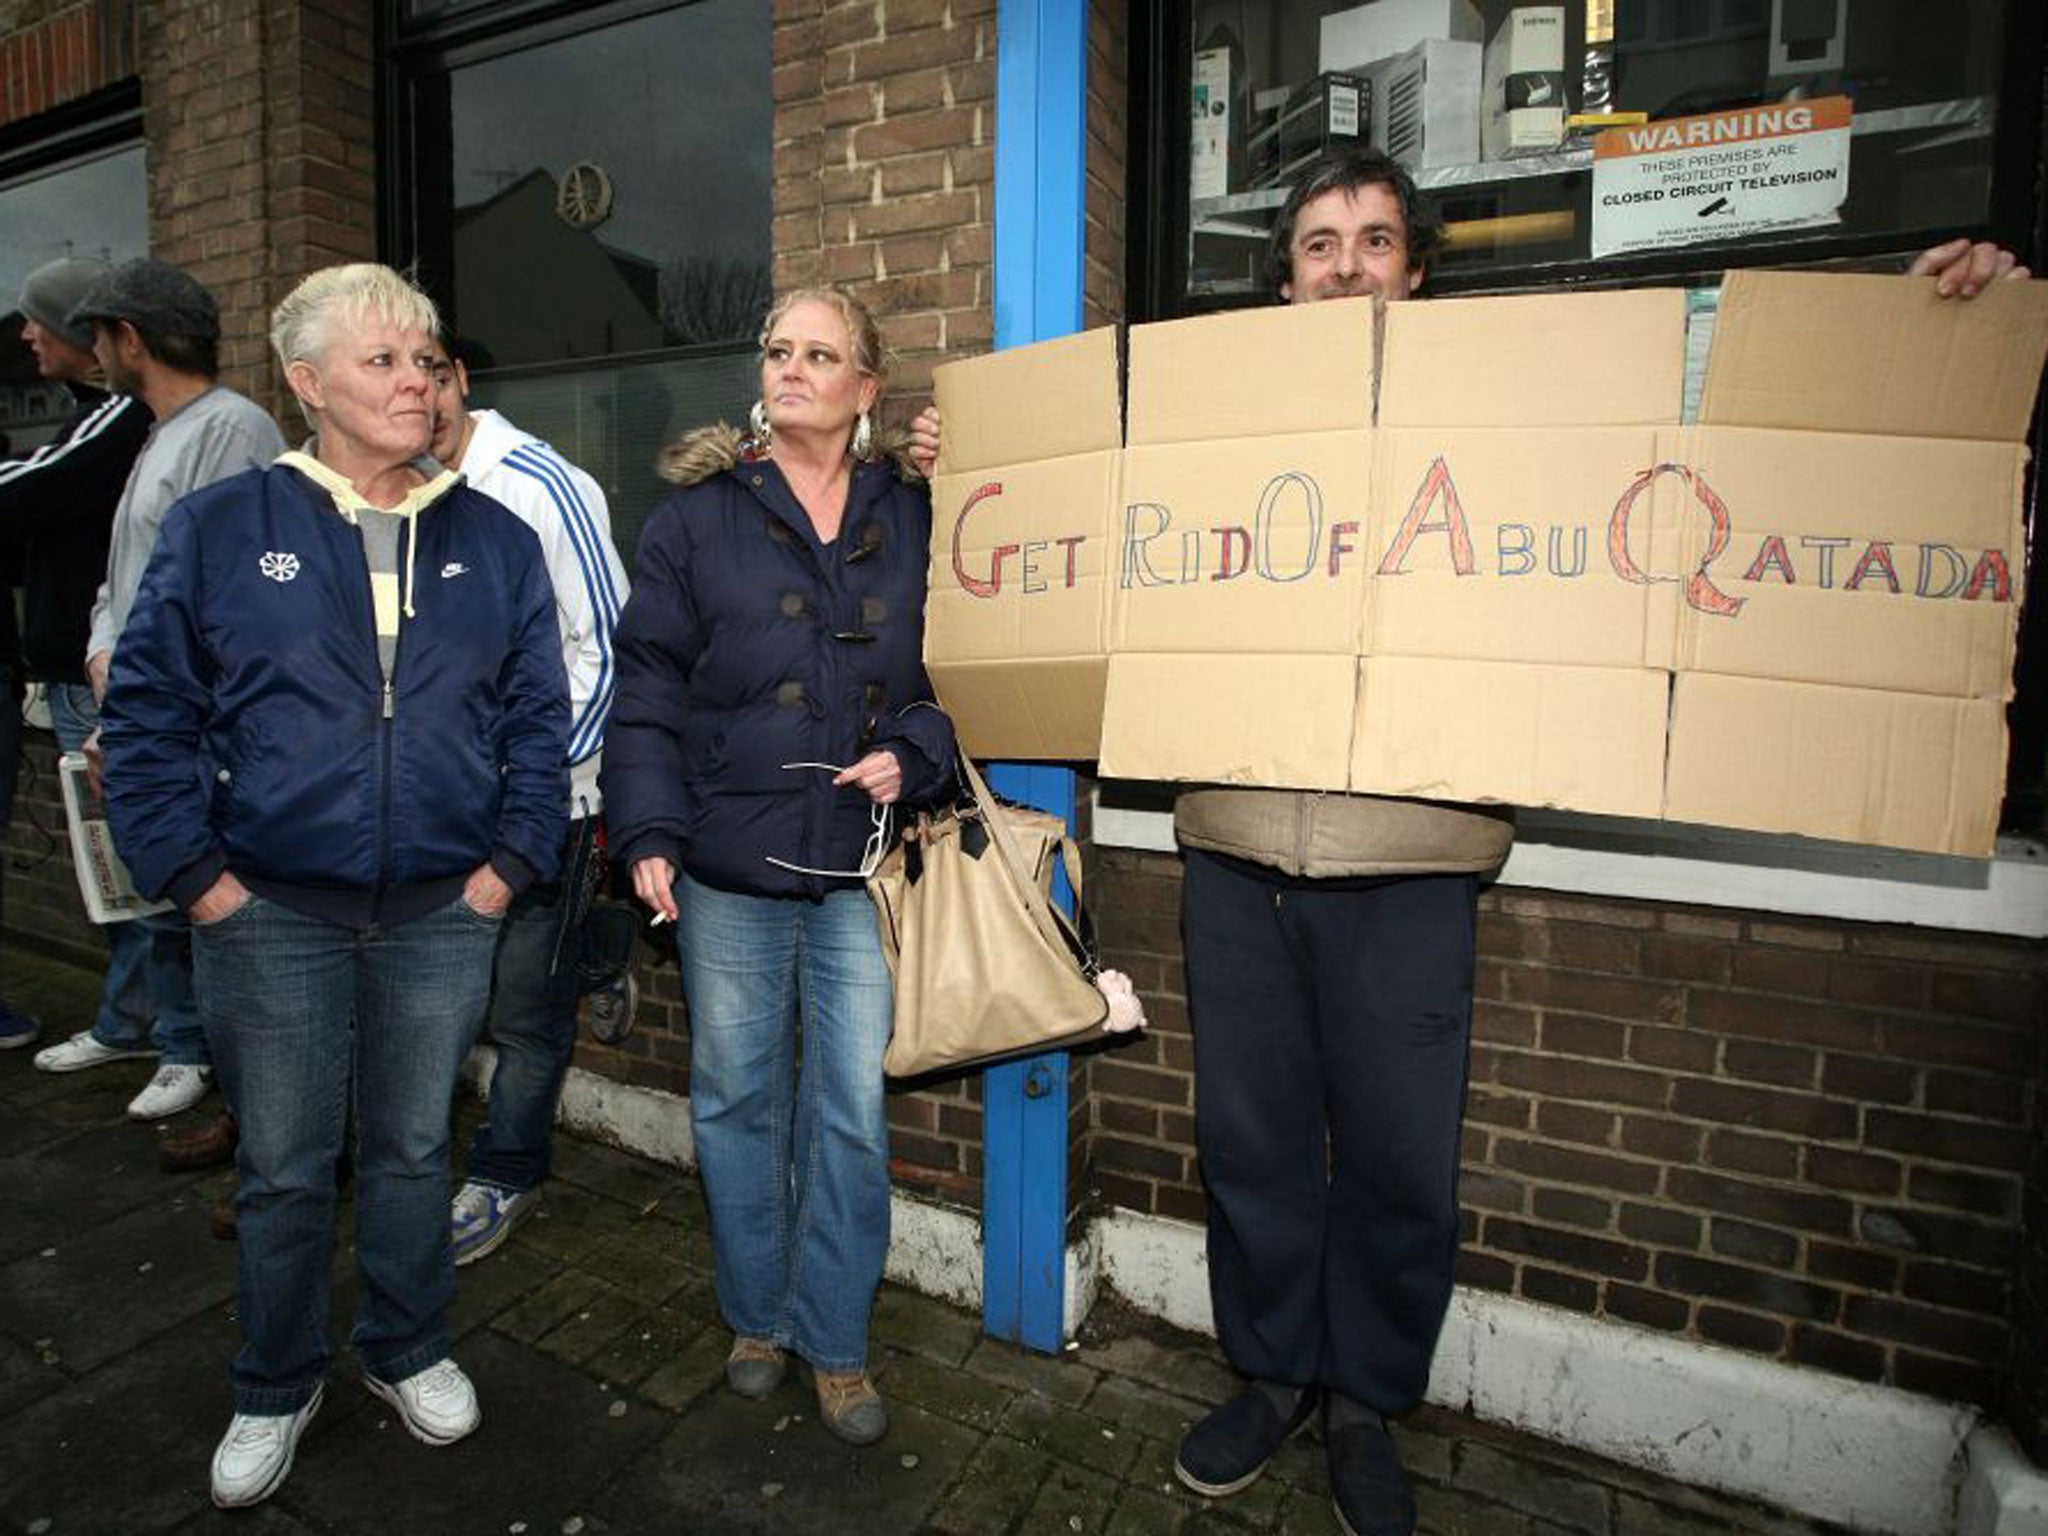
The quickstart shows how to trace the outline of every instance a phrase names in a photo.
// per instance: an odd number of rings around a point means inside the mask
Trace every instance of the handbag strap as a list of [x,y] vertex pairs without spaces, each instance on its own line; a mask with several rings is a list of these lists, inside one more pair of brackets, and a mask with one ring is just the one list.
[[[1056,948],[1072,948],[1063,934],[1059,918],[1034,880],[994,798],[972,760],[963,751],[959,760],[977,807],[1002,859],[1021,895],[1024,905],[1045,938]],[[1078,859],[1068,853],[1072,839],[1062,838],[1062,857],[1079,900]]]

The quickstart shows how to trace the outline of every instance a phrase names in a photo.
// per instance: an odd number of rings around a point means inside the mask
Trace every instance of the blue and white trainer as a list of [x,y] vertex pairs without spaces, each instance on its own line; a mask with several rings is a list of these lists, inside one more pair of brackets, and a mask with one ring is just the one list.
[[451,1236],[455,1265],[465,1265],[491,1254],[510,1237],[515,1226],[529,1214],[539,1199],[537,1190],[514,1191],[471,1180],[464,1183],[453,1200],[451,1211]]

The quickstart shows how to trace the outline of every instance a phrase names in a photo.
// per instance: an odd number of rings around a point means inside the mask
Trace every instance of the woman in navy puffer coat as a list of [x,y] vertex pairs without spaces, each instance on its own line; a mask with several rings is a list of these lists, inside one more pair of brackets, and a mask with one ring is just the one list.
[[720,1308],[736,1336],[725,1372],[737,1393],[764,1397],[780,1381],[789,1352],[811,1364],[825,1425],[855,1444],[880,1438],[888,1416],[865,1374],[868,1317],[887,1251],[890,1204],[882,1061],[892,1022],[892,989],[864,882],[893,833],[893,807],[943,798],[954,786],[953,728],[933,702],[921,661],[930,513],[927,491],[872,454],[868,414],[881,391],[881,343],[867,310],[835,290],[805,290],[779,300],[762,332],[761,394],[750,439],[721,426],[691,435],[668,452],[663,471],[683,486],[653,513],[639,546],[633,589],[617,630],[618,692],[607,732],[602,788],[615,856],[631,865],[638,897],[675,922],[691,1031],[691,1116],[698,1161],[711,1211]]

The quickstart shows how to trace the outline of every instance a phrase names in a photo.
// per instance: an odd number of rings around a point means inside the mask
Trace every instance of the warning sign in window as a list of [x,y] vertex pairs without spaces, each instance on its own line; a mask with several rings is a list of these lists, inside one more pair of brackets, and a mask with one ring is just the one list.
[[1608,130],[1595,139],[1591,252],[1596,257],[1641,250],[1672,248],[1836,221],[1848,190],[1852,104],[1847,97],[1829,97],[1679,118]]

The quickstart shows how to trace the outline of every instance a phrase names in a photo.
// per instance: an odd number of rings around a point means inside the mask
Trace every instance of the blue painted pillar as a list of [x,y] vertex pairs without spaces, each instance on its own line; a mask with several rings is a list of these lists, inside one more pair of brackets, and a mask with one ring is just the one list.
[[[997,19],[994,244],[994,343],[999,349],[1068,334],[1081,328],[1085,207],[1087,0],[999,0]],[[1067,1128],[1067,1055],[1061,1051],[988,1069],[984,1074],[984,1331],[1050,1354],[1063,1343]],[[1065,768],[999,763],[988,774],[994,792],[1074,819],[1075,775]]]

